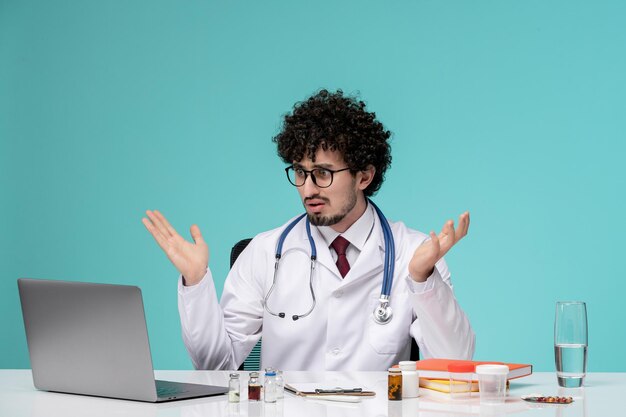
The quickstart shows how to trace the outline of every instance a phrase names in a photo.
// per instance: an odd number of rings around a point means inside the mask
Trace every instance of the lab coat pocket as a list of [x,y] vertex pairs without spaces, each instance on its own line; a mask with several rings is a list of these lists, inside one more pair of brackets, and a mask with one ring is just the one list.
[[368,341],[371,347],[379,354],[395,354],[401,352],[406,347],[410,337],[409,331],[411,323],[411,309],[408,305],[408,297],[404,294],[392,296],[390,307],[391,306],[393,313],[392,319],[386,324],[379,324],[374,321],[373,316],[373,312],[379,303],[378,297],[369,301],[369,316],[367,334]]

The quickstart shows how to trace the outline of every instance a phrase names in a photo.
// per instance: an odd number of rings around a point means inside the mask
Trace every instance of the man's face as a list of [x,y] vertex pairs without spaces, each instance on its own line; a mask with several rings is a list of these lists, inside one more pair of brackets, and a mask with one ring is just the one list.
[[[362,191],[365,187],[360,186],[361,178],[363,174],[359,171],[355,176],[348,170],[334,173],[332,184],[326,188],[319,187],[312,181],[310,173],[304,184],[297,188],[299,192],[311,224],[321,226],[332,226],[336,230],[343,232],[360,217],[365,207],[365,201]],[[300,161],[294,162],[294,167],[298,167],[308,171],[318,168],[324,168],[334,171],[348,167],[339,151],[324,150],[320,148],[316,152],[314,162],[306,157]]]

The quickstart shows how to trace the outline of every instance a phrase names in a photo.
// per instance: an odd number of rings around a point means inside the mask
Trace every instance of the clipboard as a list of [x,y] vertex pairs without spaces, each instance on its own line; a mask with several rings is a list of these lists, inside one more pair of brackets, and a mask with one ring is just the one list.
[[294,383],[290,384],[286,383],[284,389],[298,396],[307,397],[339,396],[362,397],[371,397],[377,394],[373,391],[368,391],[358,387],[330,387],[322,383],[308,383],[300,384]]

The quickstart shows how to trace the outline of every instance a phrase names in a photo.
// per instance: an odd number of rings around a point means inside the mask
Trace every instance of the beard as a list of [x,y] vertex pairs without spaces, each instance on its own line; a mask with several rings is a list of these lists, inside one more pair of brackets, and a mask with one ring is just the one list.
[[[352,188],[351,191],[346,202],[343,206],[338,214],[328,216],[324,216],[319,214],[306,213],[310,223],[315,226],[331,226],[336,224],[343,220],[349,212],[353,210],[356,205],[357,201],[357,194]],[[315,198],[320,198],[318,197],[312,197]],[[323,199],[327,201],[327,199]]]

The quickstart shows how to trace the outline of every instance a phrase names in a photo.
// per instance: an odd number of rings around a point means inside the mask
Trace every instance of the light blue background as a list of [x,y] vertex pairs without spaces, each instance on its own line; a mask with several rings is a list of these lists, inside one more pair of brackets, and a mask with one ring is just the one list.
[[146,209],[161,209],[185,237],[191,224],[197,222],[211,248],[211,263],[220,293],[227,270],[230,246],[237,240],[277,226],[302,210],[296,191],[288,185],[271,140],[292,105],[322,87],[359,94],[393,134],[393,165],[376,200],[389,218],[426,232],[440,229],[444,221],[470,209],[471,234],[448,255],[457,296],[477,332],[476,359],[533,363],[537,371],[553,371],[553,319],[556,300],[580,299],[589,303],[589,371],[626,371],[624,294],[625,178],[624,169],[626,114],[626,7],[623,1],[260,1],[34,1],[0,0],[0,318],[0,368],[29,368],[16,282],[17,277],[37,277],[139,285],[143,290],[155,369],[189,369],[191,365],[181,340],[176,301],[176,272],[139,221]]

